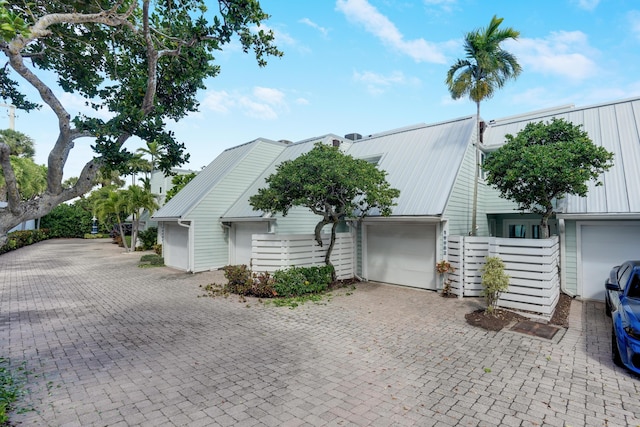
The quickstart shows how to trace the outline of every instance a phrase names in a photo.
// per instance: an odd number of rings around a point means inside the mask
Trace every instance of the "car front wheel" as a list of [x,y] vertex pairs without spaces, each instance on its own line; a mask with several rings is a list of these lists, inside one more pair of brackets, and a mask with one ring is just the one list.
[[616,337],[614,328],[612,327],[611,347],[612,349],[612,357],[614,364],[621,367],[623,366],[618,346],[617,337]]

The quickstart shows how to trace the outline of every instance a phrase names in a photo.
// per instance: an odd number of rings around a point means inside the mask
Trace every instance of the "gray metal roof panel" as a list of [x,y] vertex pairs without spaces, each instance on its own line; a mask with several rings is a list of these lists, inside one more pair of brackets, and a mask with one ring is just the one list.
[[334,139],[345,140],[333,134],[328,134],[318,137],[305,139],[288,145],[283,151],[270,165],[266,166],[264,171],[254,182],[222,216],[223,220],[229,218],[254,218],[263,216],[263,212],[254,210],[249,203],[249,199],[252,195],[257,194],[258,189],[265,186],[265,179],[276,171],[276,167],[284,161],[294,159],[312,149],[316,142],[330,143]]
[[223,178],[259,143],[263,143],[278,144],[284,146],[285,143],[259,138],[247,143],[227,149],[219,155],[191,181],[168,202],[153,215],[153,220],[162,219],[177,219],[184,218],[216,185]]
[[[394,130],[369,136],[354,142],[345,141],[346,153],[358,158],[381,156],[377,167],[388,172],[387,178],[391,185],[401,191],[397,206],[393,210],[392,216],[421,216],[442,214],[466,150],[471,141],[475,125],[475,117],[466,117],[461,119],[429,125],[423,124]],[[331,134],[323,137],[308,139],[288,146],[254,183],[223,216],[223,218],[255,217],[263,215],[253,210],[248,202],[249,197],[266,184],[264,179],[274,172],[277,165],[286,160],[291,160],[312,149],[315,142],[322,140],[328,142],[336,136]]]
[[504,135],[509,134],[516,135],[529,121],[549,121],[552,117],[561,118],[583,126],[595,145],[602,146],[614,153],[614,166],[600,177],[603,186],[596,186],[594,182],[588,183],[589,189],[587,197],[567,196],[564,213],[573,214],[640,213],[640,199],[637,195],[640,188],[640,119],[640,97],[590,106],[558,110],[511,120],[506,119],[490,123],[485,133],[484,139],[487,146],[499,146],[505,142]]

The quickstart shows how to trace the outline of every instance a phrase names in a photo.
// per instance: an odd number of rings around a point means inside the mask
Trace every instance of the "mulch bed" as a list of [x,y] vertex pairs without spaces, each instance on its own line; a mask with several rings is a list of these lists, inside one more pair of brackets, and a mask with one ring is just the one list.
[[[486,313],[483,309],[465,314],[467,322],[471,325],[493,331],[499,331],[512,322],[528,319],[526,317],[514,312],[506,310],[498,309],[491,314]],[[553,315],[548,323],[556,326],[568,327],[568,319],[571,303],[571,297],[565,294],[561,294]]]

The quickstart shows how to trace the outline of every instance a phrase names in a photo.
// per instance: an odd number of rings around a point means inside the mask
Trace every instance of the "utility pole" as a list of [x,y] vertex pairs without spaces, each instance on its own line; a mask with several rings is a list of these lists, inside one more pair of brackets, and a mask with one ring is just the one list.
[[9,109],[9,129],[14,130],[15,130],[15,111],[16,107],[14,105],[10,104],[0,103],[0,107],[5,107]]

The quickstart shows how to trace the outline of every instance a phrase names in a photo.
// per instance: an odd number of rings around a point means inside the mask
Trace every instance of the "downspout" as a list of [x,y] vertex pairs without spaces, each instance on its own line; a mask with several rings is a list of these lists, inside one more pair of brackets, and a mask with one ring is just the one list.
[[347,221],[347,225],[354,230],[353,236],[354,244],[354,248],[356,252],[354,259],[355,263],[353,271],[354,279],[355,277],[358,281],[362,282],[365,280],[357,274],[357,261],[358,263],[357,254],[357,245],[358,243],[357,238],[357,234],[358,226],[361,226],[361,221],[359,220],[349,220],[351,221]]
[[560,291],[575,299],[576,294],[566,289],[566,254],[565,221],[562,217],[558,219],[558,224],[560,239]]
[[[231,263],[232,256],[231,237],[231,227],[232,229],[231,223],[226,223],[221,221],[220,224],[227,237],[228,257],[227,262]],[[235,247],[233,249],[235,252]],[[235,262],[235,258],[234,256],[234,260]]]
[[187,228],[189,237],[188,240],[188,268],[189,268],[188,272],[194,273],[193,259],[193,240],[191,234],[191,224],[184,224],[180,218],[177,222],[178,225]]

